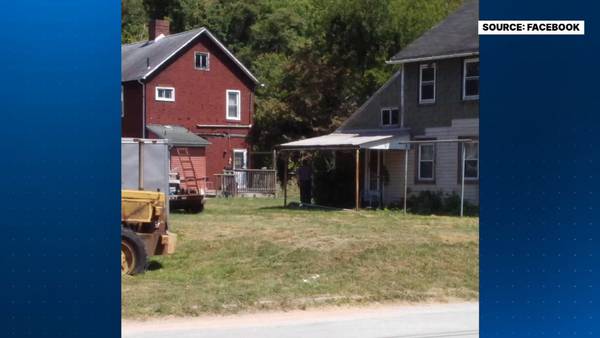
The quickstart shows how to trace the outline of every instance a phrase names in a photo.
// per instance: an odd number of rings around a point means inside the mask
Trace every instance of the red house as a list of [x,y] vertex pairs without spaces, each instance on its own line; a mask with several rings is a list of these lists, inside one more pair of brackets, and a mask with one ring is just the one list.
[[149,26],[149,40],[122,46],[122,137],[166,138],[171,146],[171,169],[186,178],[192,175],[198,180],[205,179],[215,188],[216,175],[226,167],[244,168],[248,166],[248,144],[246,139],[252,124],[252,115],[254,111],[254,93],[259,81],[206,27],[169,35],[169,22],[164,20],[153,20]]

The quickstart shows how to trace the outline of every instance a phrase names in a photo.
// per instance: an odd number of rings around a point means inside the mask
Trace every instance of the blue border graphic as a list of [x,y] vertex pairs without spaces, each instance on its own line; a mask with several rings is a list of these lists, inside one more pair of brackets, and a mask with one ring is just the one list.
[[2,215],[0,221],[2,243],[0,290],[2,337],[120,337],[120,311],[119,222],[120,214],[120,2],[99,0],[77,1],[59,0],[55,1],[3,1],[2,47],[0,55],[3,77],[0,86],[2,141]]
[[480,2],[481,20],[503,19],[586,20],[586,36],[483,36],[480,41],[482,82],[481,99],[481,194],[480,327],[481,337],[600,337],[596,315],[598,311],[598,259],[600,255],[597,201],[599,190],[600,141],[597,131],[600,121],[597,80],[600,76],[600,69],[597,64],[600,7],[594,2],[584,1],[484,1]]

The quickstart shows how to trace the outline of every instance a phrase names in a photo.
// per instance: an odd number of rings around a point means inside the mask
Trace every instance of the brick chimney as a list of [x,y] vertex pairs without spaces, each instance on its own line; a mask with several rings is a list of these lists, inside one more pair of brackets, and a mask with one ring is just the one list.
[[165,20],[155,19],[150,21],[149,26],[149,40],[155,40],[158,36],[162,34],[166,36],[170,34],[170,26],[169,21]]

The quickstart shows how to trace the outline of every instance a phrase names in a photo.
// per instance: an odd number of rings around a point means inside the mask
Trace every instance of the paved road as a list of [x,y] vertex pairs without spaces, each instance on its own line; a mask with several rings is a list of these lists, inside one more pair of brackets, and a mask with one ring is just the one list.
[[190,319],[170,319],[146,322],[124,321],[122,330],[124,338],[302,338],[332,338],[336,337],[355,338],[478,338],[478,303],[462,303],[460,304],[439,304],[408,306],[381,306],[361,308],[296,311],[281,313],[267,313],[233,316],[196,318]]

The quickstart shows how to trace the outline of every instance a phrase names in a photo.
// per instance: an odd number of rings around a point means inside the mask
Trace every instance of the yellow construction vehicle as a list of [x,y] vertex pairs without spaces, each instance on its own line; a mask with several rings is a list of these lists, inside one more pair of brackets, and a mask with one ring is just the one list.
[[122,192],[121,201],[121,268],[122,274],[134,275],[145,271],[149,256],[170,254],[174,252],[177,236],[169,231],[168,224],[169,206],[166,194],[169,190],[169,166],[168,147],[167,143],[161,140],[145,139],[133,139],[123,138],[121,152],[122,157],[121,164],[122,168],[121,177]]
[[165,194],[161,192],[129,190],[123,190],[121,199],[122,205],[121,250],[121,268],[122,274],[137,274],[145,271],[148,256],[169,254],[174,253],[177,236],[169,231],[166,219],[167,210],[165,206],[167,202]]

